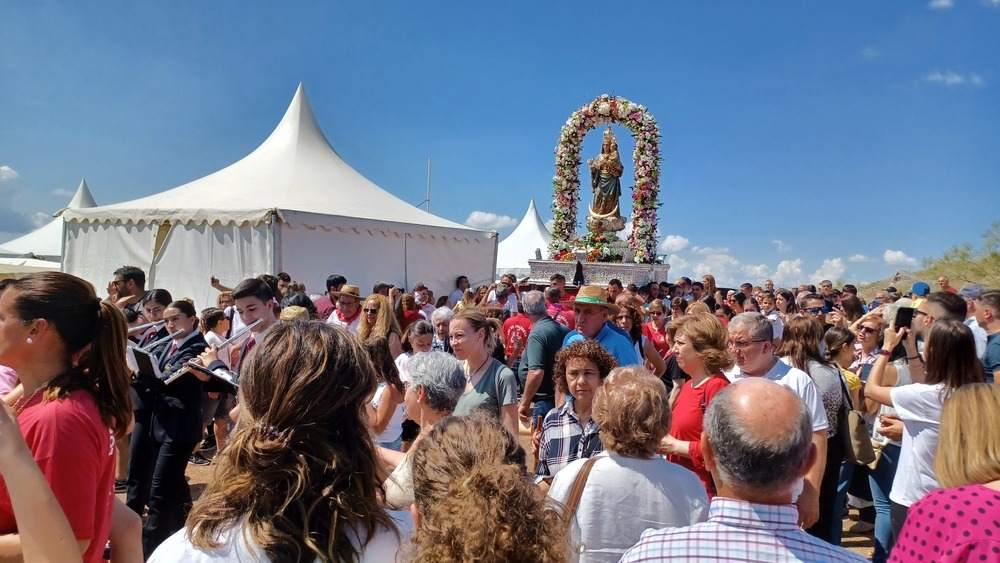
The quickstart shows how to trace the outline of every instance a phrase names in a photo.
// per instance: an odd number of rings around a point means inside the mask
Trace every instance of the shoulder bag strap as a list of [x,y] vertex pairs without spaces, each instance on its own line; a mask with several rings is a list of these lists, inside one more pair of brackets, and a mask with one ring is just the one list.
[[581,498],[585,485],[587,479],[591,470],[598,458],[595,456],[587,460],[581,468],[575,479],[567,500],[565,514],[568,519],[573,517]]

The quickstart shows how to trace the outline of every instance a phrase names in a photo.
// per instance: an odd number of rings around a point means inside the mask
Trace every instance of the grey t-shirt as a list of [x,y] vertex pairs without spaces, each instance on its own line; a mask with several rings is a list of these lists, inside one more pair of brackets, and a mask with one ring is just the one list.
[[471,414],[478,410],[483,410],[496,417],[500,418],[500,407],[517,403],[517,388],[516,379],[512,371],[499,361],[494,358],[482,377],[471,390],[467,391],[460,397],[452,414],[456,416],[463,416]]

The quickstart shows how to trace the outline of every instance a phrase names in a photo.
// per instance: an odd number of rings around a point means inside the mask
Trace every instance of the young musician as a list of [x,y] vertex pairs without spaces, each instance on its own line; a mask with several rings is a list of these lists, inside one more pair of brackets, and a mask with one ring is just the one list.
[[[148,292],[143,302],[143,315],[148,323],[163,321],[163,312],[172,301],[172,297],[168,290],[162,289],[155,289]],[[139,346],[144,347],[155,341],[165,337],[169,334],[164,325],[160,325],[159,330],[155,327],[150,328],[142,336],[139,341]]]
[[137,421],[132,436],[132,449],[127,487],[127,505],[139,515],[148,505],[148,516],[143,531],[143,550],[146,557],[165,539],[183,526],[192,501],[189,488],[184,475],[189,459],[202,436],[201,417],[201,381],[193,374],[188,373],[166,386],[165,378],[204,351],[207,345],[203,336],[197,329],[197,315],[193,306],[187,301],[175,301],[167,306],[162,313],[167,333],[175,336],[162,346],[157,362],[164,379],[158,379],[153,374],[139,373],[133,386],[142,403],[149,406],[150,416]]
[[[232,370],[228,369],[225,363],[219,359],[217,346],[213,345],[203,352],[198,359],[200,364],[207,367],[209,371],[225,373],[229,379],[237,381],[243,365],[248,355],[267,330],[277,322],[273,307],[274,299],[272,290],[263,280],[251,278],[243,281],[233,290],[232,294],[237,312],[245,325],[249,326],[259,320],[263,321],[252,330],[250,337],[245,340],[240,350]],[[235,418],[238,413],[238,404],[231,413],[231,417]],[[210,389],[211,382],[205,388]]]

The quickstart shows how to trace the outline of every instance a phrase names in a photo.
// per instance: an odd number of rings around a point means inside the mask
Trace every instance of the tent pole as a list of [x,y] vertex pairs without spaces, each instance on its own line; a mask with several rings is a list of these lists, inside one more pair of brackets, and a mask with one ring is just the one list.
[[426,205],[426,210],[429,214],[430,210],[431,194],[431,159],[432,158],[428,157],[427,172],[427,182]]

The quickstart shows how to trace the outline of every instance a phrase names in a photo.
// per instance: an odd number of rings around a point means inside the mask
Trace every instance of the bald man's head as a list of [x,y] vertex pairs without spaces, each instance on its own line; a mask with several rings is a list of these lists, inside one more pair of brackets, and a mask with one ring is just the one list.
[[746,378],[726,388],[713,399],[705,413],[704,426],[705,437],[712,451],[717,475],[732,490],[771,494],[787,491],[805,473],[813,458],[812,447],[812,426],[810,414],[799,397],[785,387],[761,378]]

